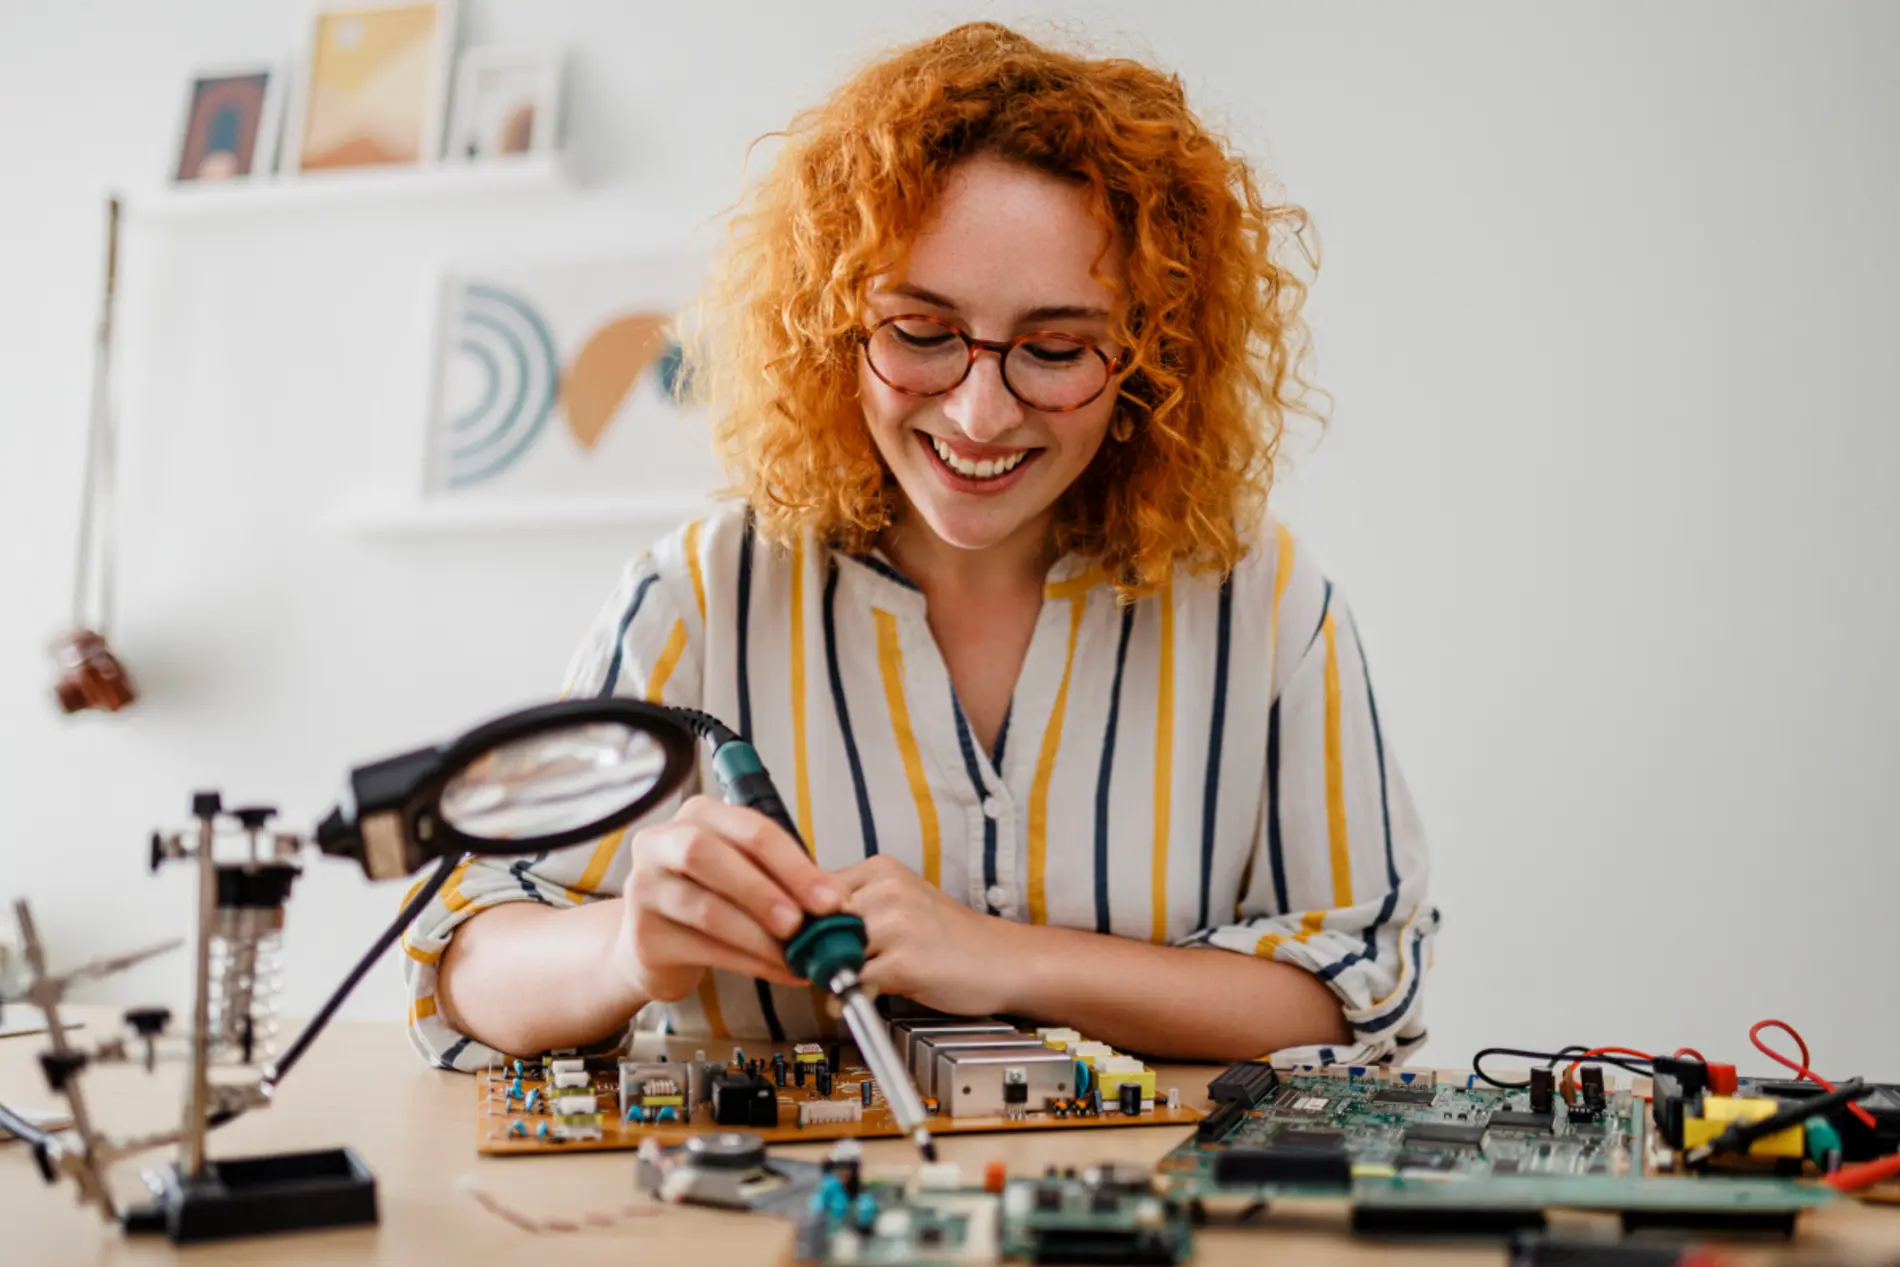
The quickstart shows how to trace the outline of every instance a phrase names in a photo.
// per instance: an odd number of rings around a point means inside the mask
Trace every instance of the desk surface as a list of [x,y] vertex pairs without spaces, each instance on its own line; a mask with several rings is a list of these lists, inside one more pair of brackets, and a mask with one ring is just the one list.
[[[472,1079],[422,1067],[397,1023],[338,1023],[327,1032],[282,1088],[275,1103],[215,1133],[214,1156],[352,1146],[377,1176],[380,1226],[175,1249],[164,1238],[128,1237],[74,1200],[74,1185],[44,1186],[26,1148],[0,1142],[0,1259],[18,1267],[58,1264],[251,1264],[265,1253],[272,1264],[515,1264],[558,1253],[560,1267],[674,1262],[694,1265],[779,1262],[790,1244],[790,1224],[775,1219],[676,1206],[605,1229],[539,1234],[523,1231],[481,1209],[461,1185],[465,1176],[533,1216],[579,1216],[638,1203],[630,1151],[523,1158],[477,1157]],[[1389,1260],[1501,1265],[1506,1256],[1495,1247],[1382,1247],[1345,1238],[1343,1213],[1288,1229],[1198,1229],[1195,1263],[1205,1267],[1273,1262],[1283,1266]],[[1122,1160],[1151,1164],[1180,1139],[1180,1129],[1152,1127],[939,1137],[940,1152],[974,1175],[1007,1144],[1012,1170],[1038,1173],[1045,1167]],[[87,1075],[91,1103],[114,1135],[176,1124],[177,1079],[110,1066]],[[1802,1242],[1900,1253],[1900,1211],[1845,1205],[1804,1216]],[[0,1100],[24,1106],[53,1107],[35,1062],[43,1037],[0,1038]],[[1160,1065],[1161,1085],[1179,1086],[1189,1103],[1202,1103],[1211,1068]],[[170,1159],[158,1152],[119,1164],[114,1187],[127,1201],[138,1199],[140,1166]],[[872,1167],[905,1165],[913,1156],[901,1140],[869,1142],[865,1162]],[[801,1144],[787,1155],[821,1159],[826,1146]],[[92,1023],[111,1020],[106,1009],[79,1009]]]

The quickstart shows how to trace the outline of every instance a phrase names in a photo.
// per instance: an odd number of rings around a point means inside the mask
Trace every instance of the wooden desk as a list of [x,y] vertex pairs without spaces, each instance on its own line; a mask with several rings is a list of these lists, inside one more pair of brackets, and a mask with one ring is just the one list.
[[[676,1206],[604,1229],[565,1234],[524,1232],[481,1209],[458,1184],[464,1175],[526,1212],[546,1217],[612,1210],[643,1199],[636,1193],[632,1152],[508,1159],[475,1155],[472,1079],[421,1067],[398,1023],[337,1023],[288,1079],[275,1104],[214,1133],[213,1154],[221,1156],[351,1145],[377,1177],[380,1226],[176,1248],[163,1238],[129,1237],[74,1201],[74,1185],[47,1188],[23,1145],[0,1142],[0,1261],[15,1267],[85,1264],[434,1264],[545,1264],[572,1267],[680,1264],[686,1267],[778,1262],[790,1246],[790,1225],[775,1219]],[[1273,1262],[1279,1267],[1395,1260],[1496,1265],[1506,1261],[1500,1249],[1477,1247],[1383,1247],[1346,1238],[1343,1213],[1294,1229],[1197,1229],[1196,1263],[1205,1267]],[[1150,1164],[1180,1140],[1178,1128],[1099,1129],[939,1137],[940,1152],[974,1179],[1006,1143],[1013,1172],[1121,1159]],[[91,1097],[110,1132],[161,1128],[177,1121],[176,1079],[107,1067],[87,1075]],[[1802,1242],[1859,1247],[1900,1257],[1900,1211],[1846,1206],[1806,1216]],[[0,1038],[0,1101],[53,1108],[35,1062],[43,1037]],[[1160,1086],[1179,1086],[1188,1103],[1203,1103],[1210,1068],[1161,1066]],[[869,1142],[867,1167],[904,1165],[915,1158],[902,1140]],[[139,1198],[139,1165],[168,1159],[153,1154],[122,1163],[114,1173],[116,1189],[129,1201]],[[112,1021],[107,1009],[79,1009],[91,1027]],[[802,1144],[787,1155],[820,1159],[827,1146]]]

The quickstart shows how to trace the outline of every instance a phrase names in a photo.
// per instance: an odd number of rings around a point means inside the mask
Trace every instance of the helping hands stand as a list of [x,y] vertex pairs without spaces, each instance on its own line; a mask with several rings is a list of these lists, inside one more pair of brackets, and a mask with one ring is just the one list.
[[[131,1049],[122,1034],[86,1050],[74,1046],[58,1010],[71,984],[106,976],[178,947],[180,940],[88,964],[58,977],[47,971],[45,952],[26,902],[15,903],[29,977],[25,998],[44,1010],[50,1045],[41,1062],[49,1084],[69,1105],[73,1127],[36,1144],[36,1154],[48,1182],[67,1174],[79,1187],[79,1196],[133,1233],[163,1232],[177,1243],[377,1222],[375,1179],[349,1148],[213,1160],[206,1153],[207,1131],[271,1100],[276,1068],[256,1069],[256,1060],[270,1057],[275,1025],[275,951],[302,838],[264,831],[275,812],[261,808],[225,813],[216,792],[194,796],[195,833],[152,836],[150,864],[154,872],[166,861],[187,860],[197,863],[198,893],[192,1028],[183,1052],[159,1050],[172,1016],[167,1008],[131,1009],[124,1020],[138,1038]],[[147,1068],[182,1057],[189,1067],[181,1122],[176,1131],[112,1140],[100,1132],[87,1105],[81,1074],[89,1065],[140,1061]],[[144,1176],[151,1202],[122,1210],[110,1191],[105,1172],[120,1159],[176,1143],[177,1160]],[[221,863],[217,857],[220,818],[240,825],[248,844],[248,858]]]

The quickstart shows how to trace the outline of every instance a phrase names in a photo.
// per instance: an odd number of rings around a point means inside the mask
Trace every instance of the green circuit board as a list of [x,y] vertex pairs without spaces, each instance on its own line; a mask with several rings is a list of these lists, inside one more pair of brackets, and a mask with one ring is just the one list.
[[1000,1193],[972,1187],[925,1188],[885,1181],[865,1182],[850,1201],[835,1200],[828,1209],[822,1192],[798,1224],[791,1261],[816,1267],[850,1264],[858,1267],[971,1267],[976,1264],[1070,1262],[1177,1265],[1191,1257],[1192,1236],[1182,1205],[1154,1194],[1151,1172],[1123,1167],[1097,1167],[1081,1173],[1009,1180]]
[[1363,1231],[1420,1232],[1487,1225],[1499,1228],[1537,1225],[1549,1208],[1618,1212],[1630,1224],[1790,1230],[1796,1213],[1833,1199],[1828,1189],[1783,1178],[1682,1177],[1650,1174],[1648,1105],[1628,1089],[1613,1090],[1595,1114],[1556,1098],[1548,1112],[1532,1112],[1526,1092],[1415,1080],[1405,1084],[1369,1071],[1363,1076],[1310,1073],[1279,1077],[1258,1094],[1220,1107],[1193,1136],[1166,1155],[1157,1167],[1168,1191],[1206,1218],[1262,1218],[1283,1197],[1338,1197],[1351,1202],[1355,1226]]

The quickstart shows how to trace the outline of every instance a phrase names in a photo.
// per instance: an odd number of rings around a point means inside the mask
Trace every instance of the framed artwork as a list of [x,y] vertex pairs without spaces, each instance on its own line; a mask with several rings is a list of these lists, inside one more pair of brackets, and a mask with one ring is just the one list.
[[672,322],[698,290],[704,263],[683,249],[679,253],[597,256],[444,269],[440,287],[431,416],[428,421],[423,495],[426,501],[486,499],[518,506],[704,496],[723,481],[701,413],[686,400],[681,383],[681,351]]
[[454,0],[371,0],[347,5],[326,4],[317,11],[308,32],[308,47],[293,97],[292,121],[286,140],[285,174],[305,174],[344,169],[430,164],[439,159],[456,12]]
[[518,155],[551,153],[556,146],[561,82],[560,52],[548,49],[471,48],[462,54],[459,60],[446,156],[450,161],[478,162]]
[[267,174],[274,164],[285,76],[280,68],[266,64],[205,70],[192,77],[171,176],[177,182],[213,181]]

